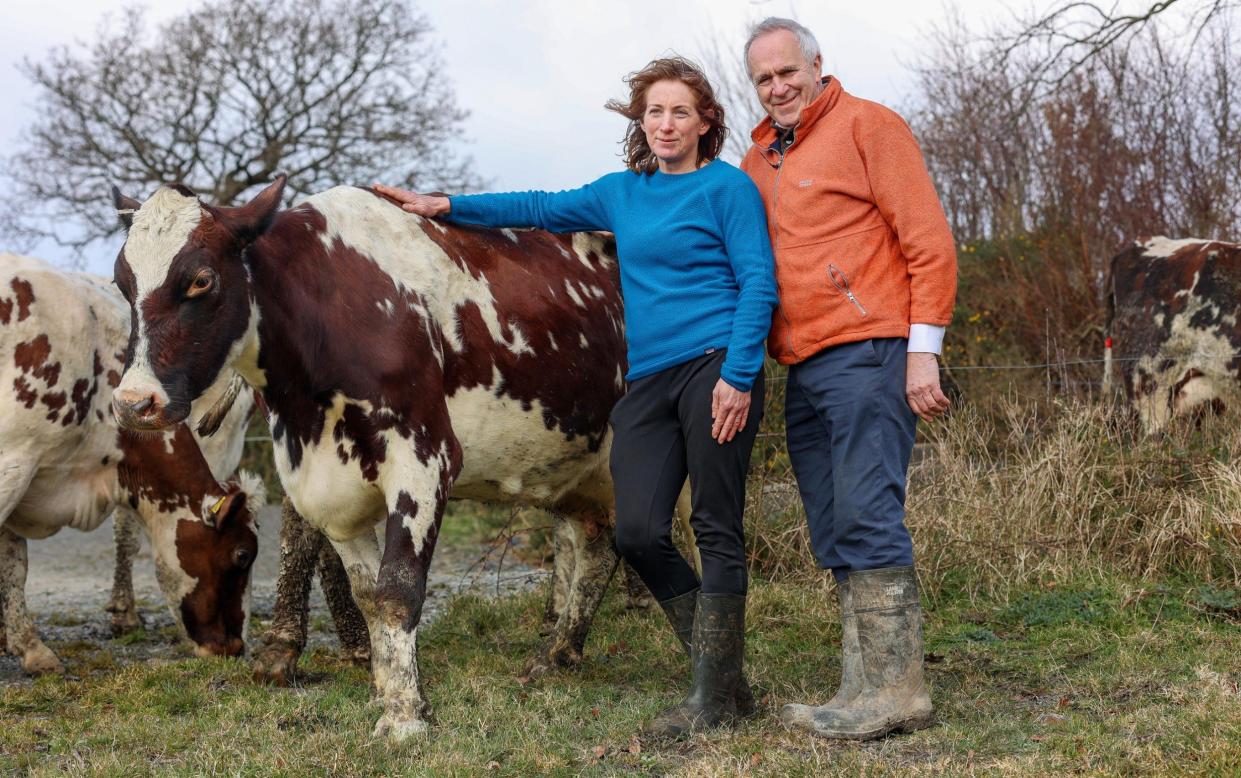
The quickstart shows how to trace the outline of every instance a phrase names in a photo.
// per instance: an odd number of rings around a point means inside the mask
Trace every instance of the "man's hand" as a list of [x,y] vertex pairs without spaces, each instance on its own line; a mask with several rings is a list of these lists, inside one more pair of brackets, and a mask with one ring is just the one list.
[[916,415],[924,421],[930,421],[946,412],[951,402],[943,393],[940,386],[938,358],[935,353],[911,352],[907,356],[907,379],[906,396],[909,405]]
[[425,217],[432,217],[441,215],[449,212],[451,208],[449,197],[425,195],[398,188],[375,183],[372,189],[399,202],[403,210]]
[[713,423],[711,435],[720,445],[731,441],[746,424],[751,402],[751,392],[742,392],[736,389],[720,378],[712,392],[712,415]]

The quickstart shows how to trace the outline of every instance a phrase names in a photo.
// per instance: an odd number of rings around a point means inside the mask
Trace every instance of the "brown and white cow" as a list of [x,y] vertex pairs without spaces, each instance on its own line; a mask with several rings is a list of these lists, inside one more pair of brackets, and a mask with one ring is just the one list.
[[40,639],[26,611],[24,589],[27,565],[26,540],[46,538],[65,527],[94,530],[115,509],[136,515],[149,534],[156,559],[158,579],[175,617],[202,654],[241,654],[248,611],[247,583],[257,541],[246,490],[234,483],[220,483],[212,472],[235,469],[243,439],[248,400],[236,404],[224,420],[221,433],[202,450],[188,426],[180,423],[161,433],[137,433],[119,429],[110,408],[111,388],[120,382],[129,327],[127,304],[106,279],[55,270],[41,261],[0,254],[0,601],[9,652],[22,655],[22,666],[29,672],[60,672],[61,664]]
[[1112,343],[1112,358],[1122,372],[1125,391],[1148,433],[1159,431],[1175,416],[1212,410],[1219,411],[1241,399],[1241,245],[1216,241],[1157,237],[1139,242],[1113,258],[1108,293],[1108,333]]
[[608,415],[624,388],[625,359],[621,300],[611,240],[601,236],[477,230],[421,220],[368,190],[339,186],[278,214],[283,177],[242,208],[211,208],[182,187],[162,187],[143,204],[116,196],[122,219],[132,215],[128,237],[116,263],[116,281],[133,305],[132,356],[113,402],[122,423],[134,429],[160,429],[185,419],[191,403],[233,368],[261,393],[268,410],[280,479],[298,511],[325,533],[338,550],[370,628],[374,684],[384,709],[375,731],[399,739],[426,728],[429,709],[420,687],[416,643],[427,573],[448,496],[543,506],[572,519],[567,533],[575,558],[556,629],[534,664],[566,664],[580,657],[581,643],[617,561],[611,542]]

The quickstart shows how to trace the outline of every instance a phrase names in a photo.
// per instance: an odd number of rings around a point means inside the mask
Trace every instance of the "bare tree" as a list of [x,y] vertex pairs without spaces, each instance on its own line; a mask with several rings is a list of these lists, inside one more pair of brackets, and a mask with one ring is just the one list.
[[1174,7],[1187,14],[1186,25],[1196,38],[1241,6],[1241,0],[1159,0],[1142,2],[1132,11],[1124,11],[1119,0],[1106,5],[1092,0],[1058,0],[1048,11],[1020,19],[1015,29],[1001,32],[994,39],[1000,44],[995,51],[1000,67],[1015,55],[1036,52],[1032,67],[1022,85],[1027,100],[1047,92],[1084,65],[1114,46],[1123,45],[1145,30],[1158,18],[1166,18]]
[[404,0],[212,0],[147,35],[139,8],[102,22],[94,42],[53,49],[42,62],[25,61],[21,70],[40,88],[38,117],[25,133],[22,148],[3,162],[14,191],[0,233],[19,244],[49,238],[78,252],[114,231],[117,223],[106,192],[113,182],[129,192],[145,192],[160,183],[182,181],[216,204],[232,204],[279,171],[287,171],[292,196],[342,183],[365,183],[378,178],[421,189],[465,190],[481,185],[470,160],[455,152],[465,112],[458,106],[426,20]]
[[[962,250],[960,301],[966,310],[987,314],[992,330],[1032,358],[1044,356],[1049,341],[1078,355],[1098,348],[1103,280],[1108,259],[1121,247],[1139,236],[1161,234],[1230,240],[1241,234],[1241,93],[1235,82],[1239,40],[1226,19],[1197,36],[1170,34],[1153,24],[1123,45],[1112,45],[1063,77],[1054,89],[1027,100],[1022,86],[1037,81],[1044,63],[1038,52],[1009,52],[1003,67],[996,67],[998,42],[988,34],[972,33],[960,22],[945,27],[917,70],[920,104],[908,112]],[[978,329],[954,327],[949,334],[968,359],[972,346],[958,339]]]
[[750,79],[741,53],[746,39],[746,31],[734,36],[725,36],[713,31],[699,43],[698,58],[714,89],[718,100],[724,107],[729,131],[722,154],[724,159],[735,164],[739,163],[751,144],[750,132],[766,115],[758,101],[755,89]]

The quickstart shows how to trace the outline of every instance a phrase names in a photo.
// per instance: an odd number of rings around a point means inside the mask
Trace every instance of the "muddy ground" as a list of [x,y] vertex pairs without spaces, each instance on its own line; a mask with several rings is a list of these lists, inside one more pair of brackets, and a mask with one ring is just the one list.
[[[147,630],[114,640],[109,629],[109,615],[104,610],[110,595],[115,561],[111,518],[101,528],[87,534],[69,528],[46,540],[29,542],[30,569],[26,588],[27,600],[44,640],[65,661],[68,674],[74,674],[74,662],[61,647],[86,643],[105,648],[119,664],[186,656],[190,653],[178,636],[165,600],[156,583],[152,557],[145,535],[134,565],[134,592]],[[502,556],[496,548],[444,544],[437,548],[428,583],[429,597],[423,611],[423,624],[433,621],[455,594],[467,591],[493,596],[503,596],[535,586],[545,580],[548,572],[526,566],[509,554]],[[280,511],[278,505],[264,508],[259,517],[259,554],[252,571],[252,611],[266,627],[274,606],[279,553]],[[309,645],[334,647],[338,644],[317,579],[311,597]],[[21,669],[17,657],[0,656],[0,685],[31,682]],[[250,644],[263,631],[251,622]]]

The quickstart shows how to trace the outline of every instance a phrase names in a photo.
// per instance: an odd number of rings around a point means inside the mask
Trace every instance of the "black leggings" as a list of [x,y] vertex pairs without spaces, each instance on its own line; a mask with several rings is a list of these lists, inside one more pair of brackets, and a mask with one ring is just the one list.
[[[722,350],[635,380],[612,412],[614,436],[611,452],[611,468],[616,498],[615,546],[660,602],[700,587],[704,593],[745,595],[748,583],[743,528],[746,474],[764,403],[764,376],[760,373],[752,388],[749,415],[743,430],[722,446],[712,438],[711,400],[725,355]],[[702,584],[671,541],[671,525],[675,504],[688,474],[691,486],[692,510],[691,521],[702,562]]]

